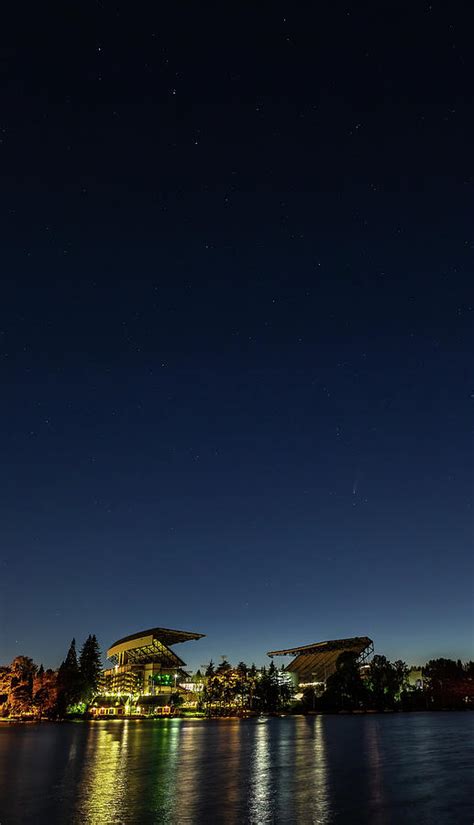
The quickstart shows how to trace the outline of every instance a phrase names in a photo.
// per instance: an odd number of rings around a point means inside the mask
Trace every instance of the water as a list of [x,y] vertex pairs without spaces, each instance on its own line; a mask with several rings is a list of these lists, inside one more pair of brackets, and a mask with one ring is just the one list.
[[425,825],[472,825],[474,817],[472,802],[474,771],[474,713],[455,713],[354,716],[211,721],[195,720],[117,721],[9,726],[0,724],[0,825],[44,825],[134,825],[158,823],[204,825],[243,823],[313,823],[345,825]]

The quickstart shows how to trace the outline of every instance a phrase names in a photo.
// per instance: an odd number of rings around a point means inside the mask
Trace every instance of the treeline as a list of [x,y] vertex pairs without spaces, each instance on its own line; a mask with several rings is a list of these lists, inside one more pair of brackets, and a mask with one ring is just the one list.
[[474,660],[466,663],[443,658],[428,661],[423,670],[423,676],[428,707],[435,709],[469,707],[474,707]]
[[223,715],[239,712],[277,713],[286,710],[291,702],[292,686],[288,678],[271,663],[268,668],[257,669],[253,663],[250,667],[242,661],[235,667],[225,660],[216,667],[211,660],[203,676],[199,670],[192,679],[200,686],[198,704],[198,709],[210,716]]
[[[242,662],[234,667],[226,659],[217,666],[211,661],[203,674],[200,670],[192,677],[198,710],[208,716],[242,714],[295,712],[339,712],[401,710],[436,710],[474,708],[474,662],[467,663],[441,658],[429,661],[424,667],[409,669],[403,661],[392,662],[382,655],[375,655],[370,663],[361,667],[356,654],[344,651],[338,658],[335,671],[324,685],[295,688],[288,674],[276,668],[272,661],[268,667],[257,668]],[[65,659],[57,671],[38,666],[28,656],[17,656],[9,666],[0,666],[0,717],[22,717],[60,719],[71,713],[84,713],[99,688],[102,671],[100,649],[95,635],[88,635],[78,655],[74,638]],[[175,692],[172,703],[178,706],[183,703],[185,695]]]
[[209,716],[254,713],[266,713],[351,712],[362,711],[463,709],[474,706],[474,662],[466,663],[445,659],[430,660],[424,667],[410,669],[402,660],[392,662],[382,655],[375,655],[370,663],[361,667],[357,655],[351,652],[343,652],[338,659],[335,672],[327,679],[326,685],[295,687],[287,673],[276,668],[273,662],[266,668],[250,667],[243,662],[234,667],[226,660],[217,666],[211,661],[204,673],[198,671],[193,677],[198,698],[198,710]]
[[[459,709],[474,706],[474,662],[464,663],[446,659],[430,660],[423,668],[410,670],[403,661],[390,662],[385,656],[375,655],[369,665],[361,670],[355,653],[345,652],[340,655],[336,664],[336,671],[327,679],[326,690],[319,692],[317,688],[309,687],[304,692],[300,704],[302,711],[314,710],[335,712],[365,710],[424,710]],[[419,673],[420,678],[414,682],[409,677],[413,670]]]
[[64,718],[66,714],[84,710],[97,689],[101,673],[101,656],[99,646],[95,635],[89,635],[82,646],[79,656],[77,654],[75,640],[73,639],[65,659],[58,670],[44,669],[42,665],[38,667],[29,656],[17,656],[9,666],[0,666],[0,717],[24,717],[57,719]]

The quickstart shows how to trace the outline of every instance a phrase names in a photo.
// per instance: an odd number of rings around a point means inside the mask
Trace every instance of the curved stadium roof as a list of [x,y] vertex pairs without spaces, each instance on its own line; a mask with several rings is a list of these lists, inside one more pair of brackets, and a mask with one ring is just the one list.
[[112,659],[125,651],[130,658],[142,658],[146,655],[152,655],[167,652],[176,658],[176,663],[181,662],[172,651],[169,651],[169,646],[186,641],[195,640],[202,638],[204,634],[158,627],[143,630],[122,638],[113,643],[107,652],[107,658]]
[[350,638],[323,641],[301,646],[297,646],[285,649],[267,652],[269,656],[286,655],[297,655],[301,653],[338,651],[355,650],[363,651],[368,646],[374,642],[368,637],[354,637]]
[[143,630],[122,638],[115,642],[112,647],[133,641],[138,640],[143,637],[151,636],[157,639],[167,645],[172,645],[181,642],[203,638],[205,634],[196,633],[159,627]]
[[294,672],[298,677],[300,682],[305,680],[314,681],[325,681],[335,671],[338,658],[342,652],[349,651],[356,653],[362,662],[373,650],[373,641],[368,637],[353,637],[351,638],[325,641],[281,650],[272,651],[267,654],[271,657],[281,655],[292,655],[296,657],[284,668],[288,672]]

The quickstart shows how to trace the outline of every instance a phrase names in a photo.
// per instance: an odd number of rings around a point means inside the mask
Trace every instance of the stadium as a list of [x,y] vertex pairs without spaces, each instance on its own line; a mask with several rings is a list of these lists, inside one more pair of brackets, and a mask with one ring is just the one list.
[[291,675],[296,688],[303,688],[311,686],[325,688],[327,679],[335,672],[337,660],[342,653],[347,652],[355,653],[362,669],[374,650],[373,641],[367,636],[324,641],[306,645],[271,651],[266,654],[272,658],[276,656],[294,656],[292,660],[285,668],[285,672]]
[[91,712],[95,716],[166,715],[171,712],[172,694],[184,692],[181,683],[186,680],[185,663],[171,648],[177,644],[202,638],[205,634],[156,627],[127,636],[116,641],[107,651],[107,657],[113,666],[103,671],[99,695],[95,699]]

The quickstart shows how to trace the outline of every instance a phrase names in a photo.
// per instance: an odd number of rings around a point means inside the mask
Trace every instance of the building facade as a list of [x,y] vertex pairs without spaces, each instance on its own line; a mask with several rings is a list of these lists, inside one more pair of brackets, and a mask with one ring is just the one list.
[[172,649],[176,644],[202,638],[203,634],[157,627],[138,632],[118,640],[107,650],[107,657],[112,666],[103,671],[99,694],[92,703],[91,712],[93,716],[160,715],[168,715],[173,707],[173,698],[178,694],[186,694],[186,689],[181,686],[189,679],[184,669],[185,663]]

